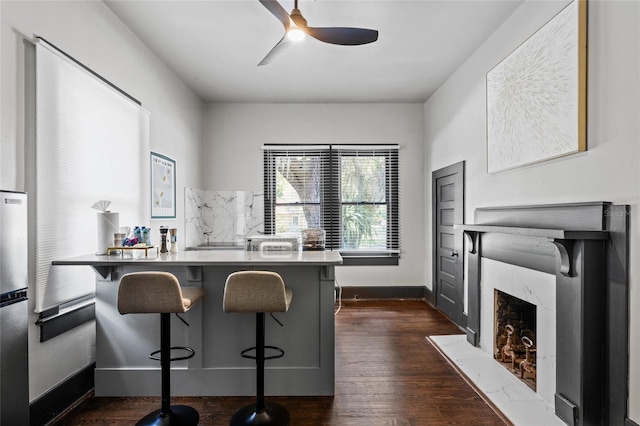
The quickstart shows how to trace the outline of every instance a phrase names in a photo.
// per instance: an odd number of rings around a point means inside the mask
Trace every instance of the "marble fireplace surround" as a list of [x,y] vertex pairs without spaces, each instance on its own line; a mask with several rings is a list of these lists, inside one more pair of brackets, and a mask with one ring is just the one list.
[[468,254],[468,299],[467,342],[480,347],[484,333],[493,334],[493,329],[484,330],[480,313],[485,309],[494,309],[483,304],[482,269],[487,259],[555,275],[556,319],[555,323],[556,355],[554,404],[556,415],[568,425],[624,424],[627,415],[628,375],[628,277],[629,205],[612,205],[606,201],[568,204],[479,208],[474,211],[474,225],[455,225],[465,234]]
[[[556,370],[556,312],[555,275],[550,274],[497,261],[484,257],[481,261],[482,278],[481,309],[481,329],[486,331],[481,334],[480,349],[493,358],[495,338],[494,322],[495,310],[494,290],[499,290],[511,296],[535,305],[536,309],[536,343],[537,380],[535,393],[543,400],[545,405],[552,409],[554,402],[556,382],[555,374]],[[488,306],[493,309],[483,309]]]

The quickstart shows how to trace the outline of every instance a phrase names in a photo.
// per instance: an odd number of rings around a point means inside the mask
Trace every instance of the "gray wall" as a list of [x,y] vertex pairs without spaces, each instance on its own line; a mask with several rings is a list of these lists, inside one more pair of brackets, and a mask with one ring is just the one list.
[[424,115],[423,104],[210,104],[207,109],[206,118],[204,161],[206,165],[204,173],[205,189],[214,190],[263,190],[262,145],[266,143],[320,144],[339,143],[396,143],[400,144],[399,159],[401,165],[400,176],[400,189],[401,257],[399,266],[367,267],[338,267],[336,274],[339,283],[344,286],[423,286],[425,281],[423,264],[425,255],[422,239],[424,231],[424,169],[423,165]]
[[[177,160],[178,216],[176,220],[150,223],[153,228],[163,224],[183,229],[183,186],[200,187],[202,179],[201,160],[204,104],[100,2],[0,1],[1,27],[1,52],[0,187],[7,190],[25,190],[25,181],[34,171],[25,169],[25,97],[25,50],[24,39],[31,40],[34,35],[41,36],[73,56],[141,101],[144,108],[150,112],[150,148]],[[39,329],[34,324],[38,316],[32,313],[29,318],[30,370],[30,399],[34,399],[95,360],[95,323],[86,324],[44,343],[39,343]],[[122,152],[122,167],[137,167],[127,163],[127,152]],[[33,310],[35,292],[32,287],[29,292],[31,312]]]
[[[427,184],[432,171],[459,161],[466,160],[466,221],[472,224],[474,208],[485,206],[559,203],[598,200],[631,205],[631,245],[630,249],[631,325],[630,416],[636,423],[640,422],[640,267],[636,261],[640,252],[639,200],[640,194],[640,1],[589,1],[588,51],[588,151],[516,170],[490,175],[486,173],[485,81],[486,73],[561,9],[567,2],[526,1],[466,63],[425,104],[425,164]],[[426,224],[431,223],[431,187],[426,184]],[[432,268],[431,257],[427,257],[426,276],[430,282]],[[425,242],[429,246],[431,239],[431,229],[427,226]]]

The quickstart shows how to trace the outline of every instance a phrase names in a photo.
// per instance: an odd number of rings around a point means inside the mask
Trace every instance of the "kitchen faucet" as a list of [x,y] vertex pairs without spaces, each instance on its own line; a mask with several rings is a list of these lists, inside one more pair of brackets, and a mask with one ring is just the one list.
[[209,239],[212,232],[213,231],[204,232],[203,230],[203,233],[207,239],[207,241],[206,245],[209,246],[210,244],[210,243]]

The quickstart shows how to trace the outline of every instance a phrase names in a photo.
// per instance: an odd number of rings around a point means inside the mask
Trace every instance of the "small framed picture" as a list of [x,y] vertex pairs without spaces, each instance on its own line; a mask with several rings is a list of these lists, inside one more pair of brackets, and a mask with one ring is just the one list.
[[172,218],[176,218],[176,164],[175,160],[163,155],[157,153],[151,152],[151,219]]

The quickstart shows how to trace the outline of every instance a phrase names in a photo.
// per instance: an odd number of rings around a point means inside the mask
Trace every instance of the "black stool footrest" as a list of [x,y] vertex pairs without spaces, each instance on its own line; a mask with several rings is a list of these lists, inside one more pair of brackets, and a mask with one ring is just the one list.
[[[265,349],[269,349],[279,352],[275,355],[267,356],[263,359],[268,360],[275,359],[283,357],[285,353],[284,350],[278,347],[265,345],[264,347]],[[258,358],[254,355],[247,355],[248,352],[255,351],[257,347],[251,347],[246,349],[241,352],[241,357],[251,359],[255,359]]]
[[[189,355],[182,356],[180,357],[170,358],[170,361],[174,361],[190,359],[191,358],[195,355],[195,351],[191,348],[189,347],[175,346],[177,347],[172,347],[171,346],[170,351],[176,350],[180,350],[187,351]],[[157,361],[161,361],[161,357],[155,355],[161,353],[161,350],[157,350],[149,354],[149,359],[155,360]]]

